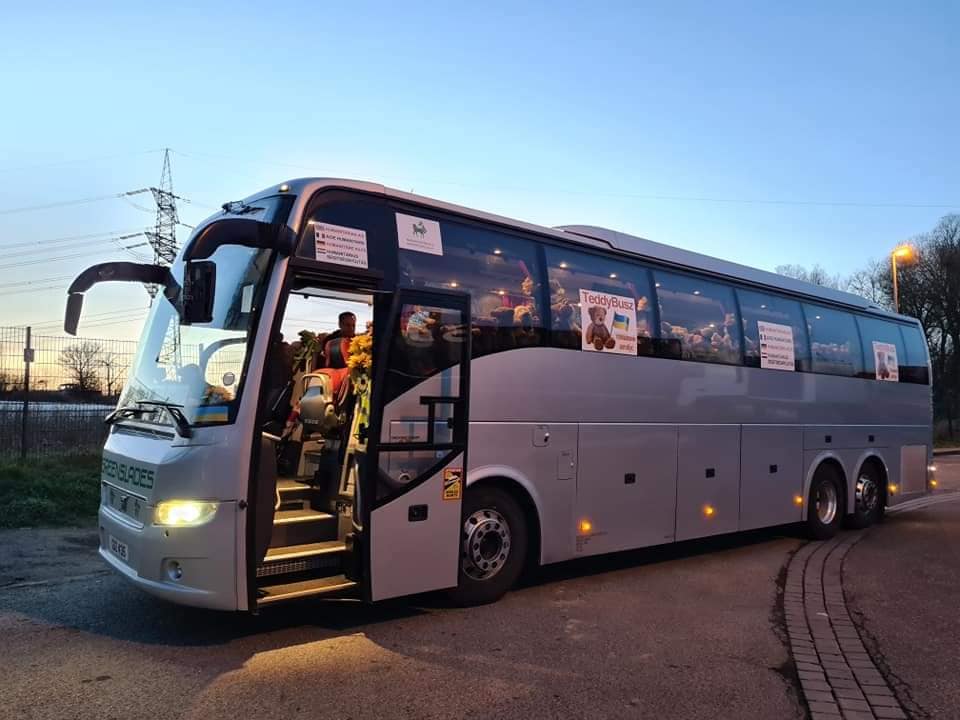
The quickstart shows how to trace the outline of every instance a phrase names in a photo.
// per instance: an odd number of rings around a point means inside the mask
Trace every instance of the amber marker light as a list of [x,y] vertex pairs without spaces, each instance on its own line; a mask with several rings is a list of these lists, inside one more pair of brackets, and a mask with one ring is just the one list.
[[803,504],[803,497],[799,495],[795,495],[793,499],[794,504],[798,506],[802,506]]
[[582,535],[591,533],[593,528],[592,523],[589,519],[581,519],[578,525],[578,532]]
[[929,484],[931,488],[935,488],[939,485],[936,479],[929,479]]
[[898,485],[896,484],[889,484],[888,487],[888,492],[891,494],[895,494],[898,490]]
[[708,504],[703,506],[703,513],[705,517],[709,518],[713,517],[716,513],[715,508],[711,505]]

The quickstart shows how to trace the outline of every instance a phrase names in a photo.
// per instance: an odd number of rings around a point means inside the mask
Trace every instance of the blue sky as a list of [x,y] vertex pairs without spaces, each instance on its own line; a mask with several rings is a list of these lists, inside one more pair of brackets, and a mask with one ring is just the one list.
[[[173,148],[174,189],[195,202],[180,209],[184,221],[193,224],[219,204],[291,177],[326,174],[367,179],[542,224],[600,224],[758,267],[819,262],[833,272],[848,273],[907,237],[931,228],[940,216],[960,207],[958,3],[890,3],[569,3],[515,4],[319,3],[208,3],[199,10],[180,3],[19,3],[6,9],[0,31],[0,83],[5,101],[0,120],[0,248],[0,325],[52,322],[62,316],[64,290],[18,291],[66,282],[11,285],[73,275],[90,263],[125,256],[106,239],[64,240],[55,253],[45,240],[143,228],[152,215],[119,199],[26,212],[17,208],[109,194],[158,183],[162,147]],[[86,333],[109,337],[134,337],[146,296],[137,288],[98,290],[88,303]],[[149,208],[148,195],[132,201]]]

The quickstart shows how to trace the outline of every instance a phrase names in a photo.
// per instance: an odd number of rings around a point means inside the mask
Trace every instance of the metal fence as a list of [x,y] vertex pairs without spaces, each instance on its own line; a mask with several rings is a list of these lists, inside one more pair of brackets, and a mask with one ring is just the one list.
[[29,327],[0,327],[0,458],[23,458],[55,453],[64,454],[93,452],[103,445],[106,434],[103,418],[115,405],[136,351],[136,341],[34,335]]

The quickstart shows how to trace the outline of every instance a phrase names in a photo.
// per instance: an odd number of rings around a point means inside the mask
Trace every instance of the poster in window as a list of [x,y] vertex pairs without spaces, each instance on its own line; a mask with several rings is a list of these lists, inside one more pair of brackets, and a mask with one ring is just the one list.
[[396,213],[396,221],[398,236],[399,248],[443,256],[441,231],[439,222],[400,213]]
[[875,362],[876,379],[886,381],[899,382],[897,350],[894,344],[873,341],[872,345]]
[[323,223],[314,223],[315,237],[315,256],[317,261],[368,269],[367,244],[366,234],[364,230]]
[[636,303],[634,298],[580,289],[580,303],[582,338],[582,350],[589,351],[633,355],[637,355]]
[[795,352],[792,326],[758,320],[760,364],[761,368],[789,371],[795,371]]

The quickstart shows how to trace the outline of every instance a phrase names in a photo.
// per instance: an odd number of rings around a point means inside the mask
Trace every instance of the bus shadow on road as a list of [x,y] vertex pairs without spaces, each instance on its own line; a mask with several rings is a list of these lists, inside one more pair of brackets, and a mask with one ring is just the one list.
[[[151,597],[127,585],[121,578],[107,575],[90,582],[62,582],[34,590],[25,589],[0,595],[0,613],[12,611],[28,617],[31,621],[64,627],[125,641],[164,646],[203,647],[222,645],[246,638],[260,637],[270,648],[327,638],[454,607],[444,593],[431,593],[368,605],[352,599],[305,599],[265,609],[258,615],[231,613],[178,606]],[[802,526],[783,526],[567,561],[530,571],[522,580],[520,591],[565,581],[732,550],[783,539],[803,539]]]

